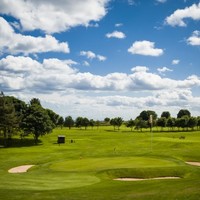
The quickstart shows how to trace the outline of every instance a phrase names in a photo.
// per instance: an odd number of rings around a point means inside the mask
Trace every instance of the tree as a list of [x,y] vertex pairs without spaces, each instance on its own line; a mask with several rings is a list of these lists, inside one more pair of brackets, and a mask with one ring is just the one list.
[[187,122],[188,127],[192,128],[192,131],[196,125],[197,127],[198,121],[196,117],[190,117],[188,123]]
[[148,111],[144,111],[146,110],[142,111],[138,117],[140,117],[142,120],[147,121],[149,120],[150,116],[151,114],[152,116],[154,121],[155,120],[157,119],[157,115],[155,111],[147,110]]
[[191,117],[191,113],[186,109],[182,109],[178,112],[177,117],[178,118],[182,118],[180,117],[186,116]]
[[71,116],[67,116],[65,119],[64,124],[64,126],[69,128],[70,130],[71,128],[72,127],[74,126],[74,121],[72,117]]
[[86,130],[90,123],[89,119],[85,117],[83,118],[82,119],[82,126],[86,127],[85,128],[85,130]]
[[199,131],[200,127],[200,116],[198,116],[197,119],[197,128]]
[[169,119],[171,117],[170,112],[166,111],[164,111],[163,113],[162,111],[161,117],[166,117],[164,118]]
[[21,127],[27,135],[28,134],[33,134],[35,139],[35,142],[37,145],[39,136],[49,133],[53,130],[54,126],[54,125],[47,112],[42,106],[36,103],[33,103],[28,106],[26,113],[23,118],[22,120]]
[[82,119],[84,118],[81,117],[77,117],[75,121],[75,123],[76,127],[81,128],[82,126]]
[[[147,110],[143,110],[145,111],[142,111],[138,117],[136,118],[138,118],[140,122],[138,122],[143,124],[139,125],[143,128],[142,126],[144,126],[144,128],[147,124],[147,127],[150,127],[150,131],[152,130],[152,126],[154,125],[157,118],[157,115],[155,111]],[[151,115],[152,117],[152,118],[150,117]],[[143,122],[144,120],[145,122],[145,123]],[[151,118],[151,122],[150,120]]]
[[135,122],[132,118],[127,122],[126,126],[132,129],[131,130],[132,132],[134,125],[135,127]]
[[114,126],[114,131],[115,129],[116,125],[118,127],[118,131],[123,122],[123,119],[121,117],[117,117],[115,118],[114,118],[110,120],[110,124]]
[[19,127],[19,119],[16,114],[14,105],[12,99],[5,96],[4,96],[3,92],[1,92],[0,97],[0,132],[3,132],[4,140],[4,146],[8,146],[8,140],[12,138],[11,137],[15,129],[15,128]]
[[98,129],[100,125],[100,121],[98,119],[95,123],[95,125],[97,126],[97,130]]
[[108,124],[109,124],[110,120],[110,118],[106,117],[104,120],[105,123]]
[[188,115],[185,115],[180,118],[177,118],[176,121],[175,125],[176,123],[176,127],[180,128],[180,127],[184,129],[185,128],[189,126],[187,126],[188,124],[189,119]]
[[61,127],[61,130],[64,124],[64,119],[61,115],[58,120],[58,121],[57,125]]
[[157,122],[157,126],[160,126],[161,128],[162,131],[164,126],[165,128],[167,124],[167,120],[166,117],[162,117],[158,119]]
[[172,130],[175,126],[176,119],[174,118],[169,117],[171,118],[167,119],[167,127],[170,127]]
[[95,121],[92,119],[90,119],[89,124],[92,128],[92,130],[95,124]]
[[46,109],[47,112],[50,118],[54,125],[54,129],[56,127],[59,119],[59,115],[57,114],[53,111],[49,109]]
[[135,121],[135,127],[137,130],[141,130],[141,132],[143,128],[148,128],[148,122],[139,117],[137,117]]
[[30,101],[30,105],[37,104],[35,105],[41,106],[40,100],[37,98],[32,98]]

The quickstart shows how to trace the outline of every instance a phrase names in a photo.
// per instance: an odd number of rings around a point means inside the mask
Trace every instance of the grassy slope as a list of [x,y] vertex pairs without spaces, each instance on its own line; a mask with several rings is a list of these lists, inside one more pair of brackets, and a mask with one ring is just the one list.
[[[67,199],[72,200],[85,199],[89,200],[100,199],[166,199],[198,199],[200,195],[200,191],[199,187],[200,183],[200,167],[189,166],[184,163],[186,161],[200,161],[199,147],[200,143],[200,132],[168,133],[153,133],[153,144],[151,149],[151,134],[147,132],[140,133],[136,132],[129,132],[127,128],[123,128],[118,132],[113,132],[112,127],[100,127],[102,128],[92,130],[64,129],[56,129],[53,133],[42,138],[43,144],[37,146],[14,148],[0,148],[0,155],[1,164],[0,171],[0,196],[4,199],[58,199]],[[156,177],[159,176],[179,176],[183,178],[176,180],[151,180],[139,182],[124,182],[114,181],[113,178],[124,177],[138,177],[143,178]],[[24,174],[8,174],[7,169],[24,164],[35,164],[36,166]],[[56,143],[58,134],[62,134],[66,135],[66,144],[58,145]],[[183,134],[186,138],[181,140],[178,138]],[[69,143],[72,139],[76,143]]]

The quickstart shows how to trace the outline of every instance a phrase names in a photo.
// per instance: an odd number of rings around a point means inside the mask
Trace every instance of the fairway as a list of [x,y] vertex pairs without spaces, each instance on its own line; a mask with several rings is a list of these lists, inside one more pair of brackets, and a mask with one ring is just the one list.
[[[25,138],[22,147],[0,148],[0,155],[1,162],[0,175],[0,195],[4,200],[17,199],[57,199],[82,200],[107,199],[111,200],[120,199],[188,199],[198,199],[200,195],[199,184],[200,186],[200,167],[187,164],[186,162],[200,162],[199,150],[200,140],[200,133],[196,132],[154,133],[151,147],[151,134],[148,132],[130,132],[128,128],[122,127],[120,131],[113,131],[112,127],[101,127],[98,129],[93,129],[83,130],[74,128],[70,130],[65,128],[61,129],[55,129],[53,133],[42,137],[40,145],[25,146],[26,142],[30,143],[31,137]],[[22,165],[35,165],[25,173],[13,174],[8,173],[8,169]],[[66,143],[59,145],[56,143],[58,134],[66,135]],[[134,178],[142,181],[115,181],[120,178],[127,180]],[[184,140],[178,139],[182,135],[186,136]]]

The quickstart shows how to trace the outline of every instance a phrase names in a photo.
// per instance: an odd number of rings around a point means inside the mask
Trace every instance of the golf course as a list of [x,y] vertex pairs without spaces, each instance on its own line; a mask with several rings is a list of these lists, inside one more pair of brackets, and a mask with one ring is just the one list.
[[[197,164],[200,162],[200,155],[199,151],[200,143],[200,131],[188,131],[160,132],[153,129],[152,134],[147,128],[142,131],[132,131],[123,125],[119,130],[114,130],[112,126],[101,126],[97,127],[84,129],[76,128],[55,128],[52,133],[40,137],[39,143],[35,146],[32,134],[22,139],[17,136],[12,137],[13,145],[8,148],[0,148],[0,158],[1,162],[0,171],[0,199],[7,200],[35,200],[39,199],[78,200],[116,200],[143,199],[154,200],[158,199],[195,200],[200,199],[200,168]],[[15,167],[29,165],[27,172],[21,172],[15,173],[9,170]],[[57,143],[58,135],[65,135],[65,143],[61,144]],[[194,162],[196,165],[190,165]]]

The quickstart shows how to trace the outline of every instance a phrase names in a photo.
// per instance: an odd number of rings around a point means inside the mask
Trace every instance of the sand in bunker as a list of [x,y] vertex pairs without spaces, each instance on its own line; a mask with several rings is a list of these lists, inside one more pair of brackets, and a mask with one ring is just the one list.
[[196,166],[200,166],[200,162],[186,162],[187,164]]
[[23,173],[27,172],[28,169],[34,166],[35,165],[22,165],[24,166],[20,166],[13,168],[9,169],[8,172],[11,173]]
[[170,179],[180,179],[180,177],[158,177],[154,178],[150,178],[146,179],[140,178],[121,178],[115,179],[113,180],[122,181],[136,181],[151,180],[155,180]]

